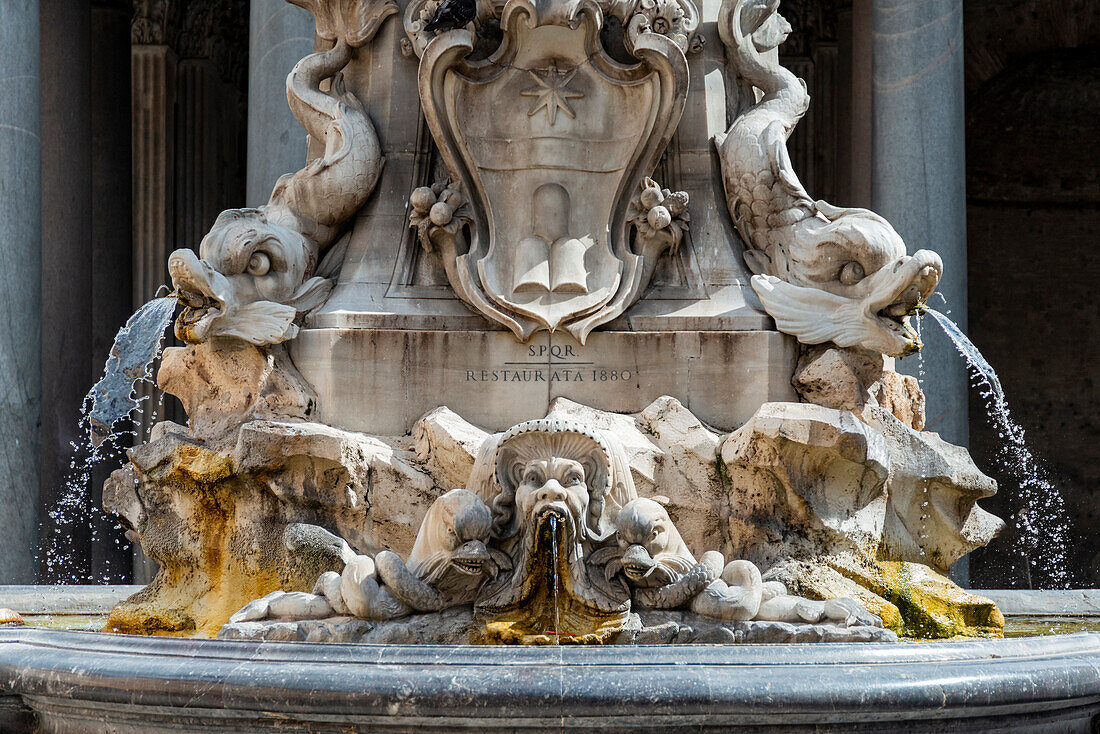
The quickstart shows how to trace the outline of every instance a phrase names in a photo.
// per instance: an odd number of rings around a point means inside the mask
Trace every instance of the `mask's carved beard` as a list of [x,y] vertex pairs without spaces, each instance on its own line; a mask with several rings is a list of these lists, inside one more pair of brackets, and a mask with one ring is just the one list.
[[536,635],[551,632],[561,636],[580,636],[598,632],[610,626],[620,627],[629,606],[628,597],[615,599],[605,591],[592,586],[583,558],[584,526],[570,513],[562,512],[559,508],[543,506],[526,520],[523,538],[519,541],[515,570],[485,590],[476,608],[479,617],[490,622],[505,623],[516,631]]

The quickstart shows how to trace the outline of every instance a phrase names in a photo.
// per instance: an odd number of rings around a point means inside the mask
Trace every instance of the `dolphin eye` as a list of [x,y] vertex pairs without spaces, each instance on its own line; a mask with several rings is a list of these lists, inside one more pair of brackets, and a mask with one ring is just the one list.
[[858,262],[853,261],[848,263],[841,268],[839,275],[839,280],[845,285],[853,285],[864,279],[865,273],[863,266]]
[[267,274],[271,268],[271,261],[270,256],[266,253],[261,251],[257,251],[252,253],[246,269],[249,274],[256,276],[261,276]]

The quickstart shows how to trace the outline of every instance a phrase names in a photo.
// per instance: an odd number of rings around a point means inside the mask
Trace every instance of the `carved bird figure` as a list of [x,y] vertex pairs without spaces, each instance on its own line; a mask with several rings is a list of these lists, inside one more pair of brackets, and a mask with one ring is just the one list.
[[476,0],[443,0],[431,21],[425,26],[425,30],[429,32],[451,30],[464,27],[476,18]]

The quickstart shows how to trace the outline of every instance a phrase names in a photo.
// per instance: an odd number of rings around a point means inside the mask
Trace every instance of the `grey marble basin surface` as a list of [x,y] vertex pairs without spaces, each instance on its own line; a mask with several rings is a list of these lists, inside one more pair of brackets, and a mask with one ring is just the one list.
[[77,732],[260,731],[690,731],[1094,732],[1100,716],[1100,634],[925,643],[722,645],[608,647],[439,647],[196,640],[25,629],[0,630],[0,710],[2,731]]

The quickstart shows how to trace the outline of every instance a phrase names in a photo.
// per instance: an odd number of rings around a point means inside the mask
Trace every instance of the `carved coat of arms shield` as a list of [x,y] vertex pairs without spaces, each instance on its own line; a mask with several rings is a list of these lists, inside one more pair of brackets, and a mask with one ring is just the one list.
[[419,74],[426,119],[448,167],[470,197],[472,223],[466,252],[457,252],[448,273],[456,292],[474,308],[510,328],[524,341],[535,331],[566,329],[583,342],[592,328],[617,316],[638,297],[643,286],[640,256],[631,251],[625,218],[631,196],[644,176],[651,171],[678,122],[686,94],[687,72],[683,52],[666,37],[651,33],[635,50],[639,63],[622,65],[607,55],[599,39],[604,15],[593,2],[509,0],[500,15],[503,43],[489,59],[477,63],[464,60],[473,47],[469,31],[451,31],[432,40],[424,51]]

